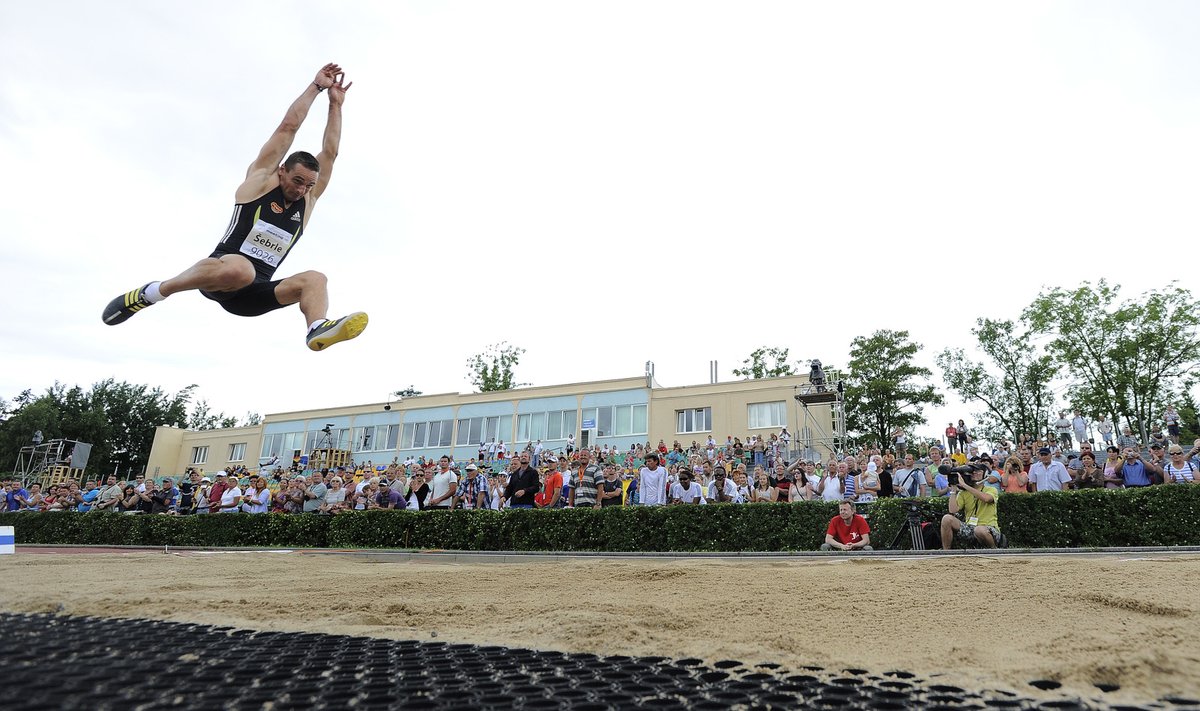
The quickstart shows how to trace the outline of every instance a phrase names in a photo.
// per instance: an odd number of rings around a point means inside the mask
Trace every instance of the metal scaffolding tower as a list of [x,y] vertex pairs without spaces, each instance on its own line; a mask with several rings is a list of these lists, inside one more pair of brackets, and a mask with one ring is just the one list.
[[[799,436],[801,458],[815,461],[821,457],[818,447],[832,454],[843,453],[846,442],[846,424],[844,400],[844,389],[840,380],[834,380],[834,384],[810,384],[794,386],[794,398],[800,411],[796,419],[802,424]],[[814,411],[829,407],[829,418],[821,418]],[[830,429],[825,428],[824,422],[830,422]]]
[[43,484],[56,483],[72,476],[81,476],[90,454],[91,445],[73,440],[53,439],[42,443],[22,447],[19,451],[14,473],[24,485],[40,480]]

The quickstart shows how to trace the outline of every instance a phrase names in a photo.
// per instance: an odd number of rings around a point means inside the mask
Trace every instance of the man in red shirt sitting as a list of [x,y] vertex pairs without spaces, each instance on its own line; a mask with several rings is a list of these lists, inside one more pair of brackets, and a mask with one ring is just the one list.
[[825,537],[825,543],[820,546],[821,551],[840,550],[846,551],[863,550],[873,550],[870,545],[869,526],[864,518],[856,513],[852,502],[843,500],[839,505],[839,514],[831,519]]

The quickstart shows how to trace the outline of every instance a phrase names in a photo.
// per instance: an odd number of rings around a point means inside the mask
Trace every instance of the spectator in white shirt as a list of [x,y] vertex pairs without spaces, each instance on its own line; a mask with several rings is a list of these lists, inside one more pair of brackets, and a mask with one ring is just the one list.
[[724,467],[719,466],[714,468],[714,478],[707,488],[707,502],[711,504],[722,503],[735,503],[739,501],[739,493],[736,484],[728,478]]
[[667,503],[667,469],[661,466],[659,455],[655,453],[648,453],[645,458],[645,465],[639,470],[638,491],[639,501],[642,505],[659,506]]
[[703,499],[703,494],[701,486],[692,480],[692,473],[686,470],[681,470],[678,476],[678,482],[672,485],[670,496],[670,504],[699,504]]
[[1072,479],[1066,468],[1061,462],[1053,460],[1051,456],[1051,449],[1043,446],[1038,452],[1039,460],[1032,464],[1029,471],[1029,479],[1034,491],[1060,491],[1069,487]]

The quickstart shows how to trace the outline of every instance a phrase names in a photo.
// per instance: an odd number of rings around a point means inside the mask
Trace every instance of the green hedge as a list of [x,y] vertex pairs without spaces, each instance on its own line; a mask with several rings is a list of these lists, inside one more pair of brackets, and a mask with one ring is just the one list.
[[[0,514],[0,525],[14,525],[17,543],[116,545],[381,548],[504,551],[780,551],[815,550],[822,543],[828,520],[836,514],[836,505],[822,501],[789,504],[653,507],[621,507],[597,510],[399,511],[352,512],[332,517],[309,515],[218,515],[179,517],[90,513]],[[1000,525],[1012,547],[1096,547],[1166,545],[1200,545],[1200,484],[1129,490],[1094,490],[1002,496],[1000,506]],[[922,519],[935,524],[946,509],[946,499],[916,500],[884,499],[868,506],[874,547],[886,547],[904,523],[909,502],[921,503]]]

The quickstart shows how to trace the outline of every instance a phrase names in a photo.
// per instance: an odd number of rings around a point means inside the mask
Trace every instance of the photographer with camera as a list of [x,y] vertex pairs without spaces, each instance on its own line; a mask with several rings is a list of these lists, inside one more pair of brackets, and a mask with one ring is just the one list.
[[[956,538],[963,546],[978,545],[989,548],[996,548],[1004,542],[998,524],[997,506],[1000,493],[1000,472],[993,470],[987,462],[978,462],[964,466],[952,468],[944,464],[950,485],[950,495],[948,501],[949,513],[943,516],[941,522],[941,541],[944,550],[949,550]],[[962,521],[956,516],[962,512]]]
[[1134,448],[1126,448],[1123,453],[1123,461],[1116,467],[1115,475],[1121,478],[1126,488],[1133,488],[1146,487],[1156,483],[1161,483],[1161,478],[1154,480],[1161,475],[1161,469],[1156,470],[1152,463],[1145,462],[1140,451]]

